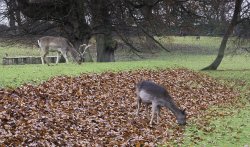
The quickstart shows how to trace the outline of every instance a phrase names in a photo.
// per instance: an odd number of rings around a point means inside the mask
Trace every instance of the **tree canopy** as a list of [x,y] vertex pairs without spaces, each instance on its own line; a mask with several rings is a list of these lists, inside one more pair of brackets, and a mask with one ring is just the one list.
[[[146,40],[143,40],[151,47],[156,46],[165,50],[168,50],[153,38],[155,36],[178,35],[225,35],[226,29],[233,17],[235,6],[238,0],[209,0],[205,1],[197,0],[70,0],[72,1],[64,0],[5,0],[1,3],[7,5],[6,9],[1,11],[1,15],[8,18],[10,27],[17,30],[17,34],[27,33],[34,34],[43,34],[48,32],[48,30],[54,30],[54,34],[69,38],[76,47],[83,43],[87,43],[91,36],[95,36],[97,49],[97,61],[104,62],[114,61],[114,52],[117,46],[114,38],[118,37],[134,51],[141,51],[140,47],[134,44],[131,38],[138,36],[145,36]],[[242,0],[237,18],[239,23],[249,21],[250,2],[246,0]]]

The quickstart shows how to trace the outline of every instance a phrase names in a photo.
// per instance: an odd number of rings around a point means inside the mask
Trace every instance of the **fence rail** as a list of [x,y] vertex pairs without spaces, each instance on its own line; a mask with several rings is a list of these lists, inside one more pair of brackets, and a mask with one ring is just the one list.
[[[17,57],[3,57],[3,65],[16,65],[31,64],[42,64],[41,59],[41,57],[39,56],[19,56]],[[55,63],[56,61],[57,56],[47,56],[48,61],[51,63]],[[59,61],[59,63],[65,63],[65,59],[63,58],[62,57]]]

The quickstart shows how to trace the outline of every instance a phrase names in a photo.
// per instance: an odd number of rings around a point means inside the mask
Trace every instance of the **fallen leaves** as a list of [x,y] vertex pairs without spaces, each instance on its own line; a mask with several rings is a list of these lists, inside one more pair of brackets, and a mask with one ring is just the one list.
[[161,122],[153,127],[149,127],[149,118],[143,106],[138,118],[135,114],[136,109],[135,90],[135,84],[141,80],[151,80],[165,86],[176,102],[181,108],[186,108],[189,119],[198,117],[202,117],[202,112],[210,106],[233,103],[238,95],[237,91],[226,85],[218,83],[216,80],[206,75],[185,69],[175,69],[161,70],[142,70],[113,73],[108,72],[99,74],[84,74],[78,77],[62,76],[53,78],[37,86],[27,84],[15,89],[0,89],[0,144],[4,145],[37,146],[46,146],[60,145],[58,146],[89,145],[95,146],[102,145],[108,146],[114,145],[133,146],[161,144],[171,139],[180,139],[183,135],[184,128],[176,126],[175,119],[169,110],[165,109],[162,111]]

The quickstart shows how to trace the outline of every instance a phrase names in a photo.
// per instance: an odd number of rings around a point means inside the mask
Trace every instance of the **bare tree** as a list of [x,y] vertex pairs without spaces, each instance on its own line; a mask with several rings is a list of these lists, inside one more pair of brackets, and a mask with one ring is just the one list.
[[84,18],[85,14],[84,7],[85,1],[74,0],[70,1],[64,0],[50,0],[52,1],[46,0],[17,0],[18,2],[18,7],[24,15],[34,20],[43,20],[47,21],[56,22],[61,30],[62,32],[67,38],[72,39],[71,41],[78,47],[83,42],[85,42],[90,38],[90,34],[91,30],[89,26]]
[[216,70],[220,64],[224,56],[224,54],[228,39],[232,33],[234,29],[234,28],[240,21],[239,22],[239,17],[241,10],[241,8],[243,0],[235,0],[235,6],[233,16],[229,25],[227,29],[227,30],[224,35],[218,51],[218,54],[215,60],[208,66],[202,69],[203,70]]
[[[114,38],[119,37],[126,45],[132,49],[134,53],[144,50],[144,48],[141,44],[139,45],[132,40],[136,37],[142,38],[151,45],[152,44],[157,47],[169,51],[156,40],[154,36],[161,35],[175,35],[178,31],[182,30],[190,34],[195,35],[198,29],[196,24],[200,25],[203,30],[208,28],[206,25],[211,22],[221,22],[225,20],[224,26],[227,22],[225,14],[230,11],[231,5],[228,5],[232,0],[225,1],[221,0],[196,1],[196,0],[135,0],[70,0],[72,1],[64,0],[4,0],[7,1],[17,1],[17,10],[21,11],[24,17],[28,20],[36,21],[36,23],[41,23],[51,24],[57,31],[58,35],[68,38],[74,45],[77,49],[83,43],[87,43],[91,36],[94,36],[96,40],[97,60],[99,62],[110,62],[114,61],[114,53],[116,49],[117,43]],[[225,8],[222,6],[224,5],[228,6]],[[33,29],[25,29],[29,31]]]

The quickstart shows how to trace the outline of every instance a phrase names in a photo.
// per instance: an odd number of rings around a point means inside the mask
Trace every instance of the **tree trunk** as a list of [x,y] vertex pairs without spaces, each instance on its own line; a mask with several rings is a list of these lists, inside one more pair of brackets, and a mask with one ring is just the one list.
[[15,19],[15,9],[14,11],[15,7],[15,0],[11,0],[6,2],[8,6],[7,5],[8,9],[8,13],[9,25],[11,29],[15,29],[16,25],[15,24],[16,20]]
[[112,39],[111,35],[108,36],[104,34],[97,34],[96,36],[96,40],[97,56],[97,62],[114,62],[115,60],[114,56],[114,52],[116,49],[115,44],[114,46],[114,41]]
[[[142,9],[142,13],[145,18],[144,22],[143,23],[143,27],[148,29],[147,30],[147,31],[150,35],[153,31],[154,26],[153,18],[154,20],[152,11],[153,7],[153,2],[152,0],[148,0],[147,2],[146,0],[146,4]],[[145,45],[147,46],[144,46],[150,50],[151,50],[151,49],[156,47],[156,45],[154,41],[153,39],[152,41],[152,37],[151,39],[146,33],[145,36]]]
[[18,25],[18,27],[21,27],[22,23],[21,17],[21,13],[16,4],[15,2],[15,6],[16,10],[15,11],[16,21]]
[[74,38],[72,42],[74,42],[76,47],[78,48],[82,43],[88,44],[88,42],[91,36],[91,30],[85,19],[82,18],[85,16],[85,1],[81,0],[74,0],[73,6],[75,9],[76,10],[72,12],[72,16],[68,18],[68,23],[72,25],[73,27],[73,32],[71,32],[70,38]]
[[94,29],[96,40],[97,58],[97,62],[114,62],[114,52],[116,48],[116,47],[113,46],[114,42],[112,38],[111,22],[108,9],[107,2],[106,0],[94,0],[92,4],[91,9],[93,17],[93,21]]
[[216,58],[213,62],[213,63],[206,67],[201,70],[216,70],[219,66],[224,56],[224,54],[227,43],[229,37],[232,33],[235,26],[237,25],[238,19],[239,14],[241,10],[241,5],[243,0],[235,0],[235,7],[233,17],[230,24],[227,29],[227,30],[224,35],[219,49],[218,54]]
[[105,35],[103,34],[97,34],[96,36],[96,40],[97,56],[97,62],[105,62],[109,61],[109,56],[106,52],[105,49],[106,51],[105,43],[106,45],[105,40]]

